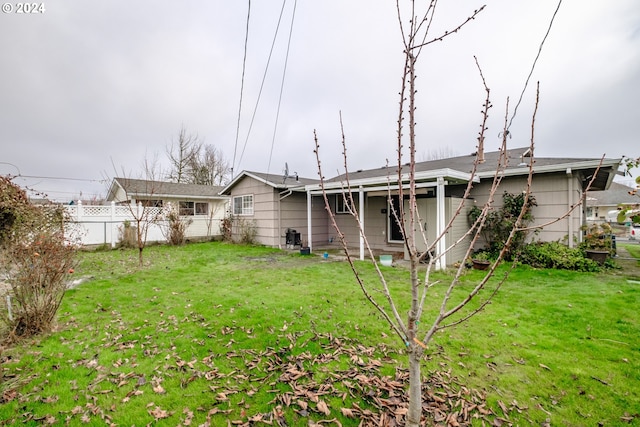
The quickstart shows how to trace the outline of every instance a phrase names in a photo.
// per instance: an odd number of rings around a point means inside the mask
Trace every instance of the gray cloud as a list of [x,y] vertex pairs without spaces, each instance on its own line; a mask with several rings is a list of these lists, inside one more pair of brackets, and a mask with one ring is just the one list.
[[[247,6],[246,2],[196,1],[187,3],[66,0],[47,4],[43,15],[0,15],[0,161],[16,165],[24,175],[100,179],[124,172],[136,177],[145,156],[163,152],[182,126],[223,150],[228,159],[239,158],[246,141],[245,153],[236,168],[280,173],[285,162],[302,176],[314,177],[313,130],[318,129],[326,174],[331,175],[342,165],[338,113],[342,111],[353,169],[382,166],[387,158],[394,162],[396,124],[402,60],[402,46],[393,2],[374,4],[365,0],[298,2],[277,130],[273,136],[293,2],[287,2],[250,137],[247,133],[282,4],[253,1],[244,97],[238,148],[235,143]],[[539,156],[606,156],[637,155],[640,109],[637,102],[640,94],[640,6],[633,0],[611,2],[563,2],[512,127],[514,147],[528,144],[536,81],[541,83],[541,98],[536,129]],[[527,3],[496,0],[459,33],[424,50],[419,70],[418,155],[445,147],[460,154],[474,151],[484,93],[473,58],[477,56],[493,95],[488,148],[498,147],[507,96],[513,109],[557,2],[549,0]],[[102,192],[105,185],[93,182],[26,179],[17,182],[41,189],[60,199]],[[433,34],[452,28],[483,3],[471,0],[463,5],[443,2]],[[12,166],[0,163],[0,173],[16,173]]]

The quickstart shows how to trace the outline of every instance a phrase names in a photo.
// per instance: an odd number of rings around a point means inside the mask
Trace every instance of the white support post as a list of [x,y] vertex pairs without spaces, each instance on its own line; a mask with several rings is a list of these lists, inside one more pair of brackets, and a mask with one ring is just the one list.
[[443,177],[437,177],[437,191],[436,195],[437,205],[436,226],[437,232],[437,236],[442,236],[438,242],[437,249],[439,258],[436,264],[436,269],[439,270],[446,268],[446,236],[442,235],[444,231],[446,221],[445,218],[445,183]]
[[308,189],[307,192],[307,228],[308,244],[311,251],[312,252],[313,252],[312,231],[312,197],[311,193]]
[[[567,209],[570,210],[573,203],[573,177],[571,168],[567,168],[566,172],[567,178]],[[567,217],[568,225],[568,246],[572,248],[574,247],[574,235],[573,219],[574,215],[573,212]]]
[[363,186],[359,186],[359,213],[360,221],[362,229],[359,237],[359,246],[360,260],[364,260],[365,258],[364,231],[365,233],[365,208],[364,204],[365,202]]

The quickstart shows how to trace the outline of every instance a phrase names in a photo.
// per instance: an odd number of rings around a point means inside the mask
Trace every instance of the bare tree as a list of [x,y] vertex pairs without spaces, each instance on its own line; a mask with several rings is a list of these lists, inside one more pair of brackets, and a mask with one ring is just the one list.
[[168,180],[178,183],[185,182],[189,182],[194,159],[198,157],[202,144],[197,135],[188,134],[184,126],[181,126],[179,133],[177,142],[172,141],[170,146],[165,149],[170,163],[170,170],[167,176]]
[[178,183],[187,183],[205,185],[221,185],[228,179],[230,172],[230,163],[224,156],[221,150],[210,144],[205,144],[197,135],[189,134],[183,126],[180,130],[177,141],[172,143],[165,149],[170,163],[170,171],[166,176],[170,181]]
[[212,145],[201,145],[198,150],[189,163],[189,182],[196,184],[207,185],[221,185],[228,179],[230,172],[230,165],[228,160],[224,156],[221,150]]
[[[118,201],[128,208],[130,214],[133,219],[135,238],[135,245],[138,250],[138,263],[141,268],[144,264],[143,251],[146,246],[149,229],[152,225],[157,224],[164,219],[161,210],[161,203],[156,196],[160,191],[163,182],[153,179],[161,174],[157,168],[159,164],[156,160],[149,160],[146,156],[142,163],[143,168],[143,172],[140,179],[124,178],[116,178],[120,183],[125,193],[125,199]],[[124,225],[122,231],[123,237],[126,241],[129,225]],[[122,176],[126,176],[123,170]]]
[[[364,208],[355,202],[348,172],[346,139],[341,118],[343,154],[345,172],[342,191],[345,206],[357,225],[369,258],[374,264],[378,279],[376,284],[367,283],[361,275],[342,232],[338,225],[328,197],[321,165],[317,134],[314,130],[315,149],[321,188],[325,202],[325,207],[358,284],[367,299],[383,317],[405,348],[409,361],[409,403],[405,421],[407,426],[416,427],[422,423],[422,392],[421,361],[427,345],[437,332],[466,321],[486,307],[505,281],[506,275],[498,280],[490,281],[499,263],[503,260],[517,233],[532,228],[524,226],[522,222],[531,193],[534,158],[534,128],[538,102],[537,96],[531,127],[529,170],[523,206],[498,256],[481,279],[464,295],[455,298],[453,291],[459,283],[465,267],[463,263],[454,271],[451,281],[446,283],[433,280],[431,273],[442,264],[440,260],[457,245],[466,244],[465,259],[469,257],[480,238],[488,214],[491,210],[508,162],[507,147],[509,103],[507,98],[500,152],[487,200],[472,227],[448,247],[444,237],[463,210],[465,201],[469,196],[478,165],[484,162],[483,147],[490,107],[490,91],[478,66],[486,94],[482,112],[477,154],[466,189],[459,205],[440,235],[430,242],[421,224],[417,202],[415,110],[416,80],[416,64],[423,47],[452,35],[476,17],[484,8],[477,10],[454,29],[432,39],[429,34],[437,2],[431,0],[424,15],[418,16],[413,0],[410,5],[411,18],[405,22],[401,15],[399,2],[397,1],[398,17],[404,41],[404,68],[400,97],[397,133],[397,167],[388,169],[388,198],[392,214],[402,234],[409,263],[410,297],[408,313],[404,317],[369,244],[358,210]],[[437,310],[427,309],[424,303],[437,295]],[[581,203],[576,203],[558,220],[565,217]],[[410,162],[404,165],[403,156],[408,153]],[[405,118],[408,123],[408,134],[404,133]],[[397,196],[398,204],[394,205],[392,195]],[[397,188],[397,193],[393,195],[392,188]],[[421,245],[427,249],[418,250]]]

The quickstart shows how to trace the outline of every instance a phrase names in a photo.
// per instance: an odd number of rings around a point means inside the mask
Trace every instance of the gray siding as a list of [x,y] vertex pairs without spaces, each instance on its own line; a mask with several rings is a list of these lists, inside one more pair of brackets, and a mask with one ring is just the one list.
[[[568,211],[571,205],[579,201],[581,193],[580,181],[574,176],[569,176],[563,173],[556,174],[534,175],[532,183],[531,193],[536,199],[538,206],[534,207],[532,211],[534,218],[534,225],[542,225],[558,219]],[[566,239],[571,234],[575,241],[579,241],[582,208],[578,207],[566,218],[545,226],[537,235],[531,234],[529,239],[548,241],[556,241]],[[502,196],[505,191],[511,193],[518,193],[526,191],[526,177],[518,177],[504,179],[495,195],[494,207],[502,206]],[[488,198],[491,182],[483,182],[474,186],[472,194],[479,206],[485,203]]]
[[255,227],[257,232],[256,241],[261,244],[269,246],[277,246],[278,242],[277,235],[277,218],[276,214],[277,206],[275,202],[277,195],[272,187],[254,179],[249,177],[245,177],[234,186],[231,192],[231,207],[233,203],[233,197],[248,195],[253,195],[254,209],[253,215],[241,215],[235,216],[237,220],[233,230],[234,239],[238,239],[240,230],[237,224],[239,221],[243,221],[247,224]]

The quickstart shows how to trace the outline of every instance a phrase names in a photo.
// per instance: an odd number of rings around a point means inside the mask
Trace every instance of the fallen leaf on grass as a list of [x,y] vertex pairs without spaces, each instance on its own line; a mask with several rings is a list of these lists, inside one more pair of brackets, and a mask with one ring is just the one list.
[[319,400],[317,404],[317,411],[326,415],[330,415],[330,411],[327,404],[322,400]]
[[156,419],[156,420],[168,418],[171,414],[171,413],[167,411],[160,408],[161,407],[156,406],[155,409],[147,412]]
[[546,370],[549,370],[550,372],[551,368],[549,368],[549,367],[545,365],[540,363],[539,366],[540,367]]

